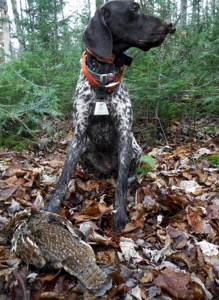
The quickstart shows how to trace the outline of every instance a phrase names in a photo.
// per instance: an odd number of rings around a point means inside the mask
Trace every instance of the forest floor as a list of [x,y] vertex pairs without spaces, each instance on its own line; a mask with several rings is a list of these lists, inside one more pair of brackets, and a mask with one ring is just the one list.
[[[219,299],[219,146],[218,133],[213,121],[200,120],[197,124],[172,124],[166,138],[170,144],[165,146],[162,139],[156,142],[156,147],[147,148],[142,127],[138,126],[139,142],[147,153],[156,159],[155,166],[146,175],[138,174],[139,188],[128,187],[128,209],[130,222],[126,226],[121,234],[113,232],[114,199],[116,183],[114,178],[107,178],[97,172],[87,173],[79,163],[71,180],[68,193],[59,214],[67,218],[84,233],[95,252],[97,261],[107,265],[114,283],[113,288],[100,299],[127,299],[149,300],[156,299],[162,300],[175,299]],[[29,150],[20,153],[0,148],[0,225],[6,223],[11,216],[21,209],[34,206],[41,206],[49,200],[54,189],[62,168],[67,146],[72,133],[63,120],[63,125],[69,129],[51,145],[46,138],[39,141],[40,151]],[[10,250],[10,246],[0,246],[0,300],[39,299],[96,299],[91,294],[78,288],[77,279],[63,271],[55,273],[49,270],[40,270],[24,264]],[[215,128],[212,135],[210,128]]]

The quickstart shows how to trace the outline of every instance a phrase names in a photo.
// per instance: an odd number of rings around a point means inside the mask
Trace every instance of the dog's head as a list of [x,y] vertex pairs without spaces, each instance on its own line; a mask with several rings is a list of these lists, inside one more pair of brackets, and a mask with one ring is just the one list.
[[94,16],[90,21],[84,33],[83,38],[86,47],[92,50],[97,55],[103,58],[108,58],[112,53],[117,54],[126,50],[131,47],[136,47],[144,51],[147,51],[153,47],[161,45],[168,33],[174,33],[175,30],[172,27],[172,23],[169,21],[158,18],[159,17],[150,16],[142,12],[138,3],[131,1],[113,0],[115,1],[110,1],[101,6],[96,12]]

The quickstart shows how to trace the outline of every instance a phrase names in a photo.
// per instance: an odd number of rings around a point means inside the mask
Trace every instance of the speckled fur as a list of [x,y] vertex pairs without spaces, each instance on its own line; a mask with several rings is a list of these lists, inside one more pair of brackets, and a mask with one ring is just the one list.
[[[114,219],[114,227],[116,231],[120,231],[128,221],[126,205],[127,189],[128,176],[135,177],[135,172],[140,158],[141,150],[136,141],[131,131],[133,120],[133,114],[128,90],[123,82],[119,83],[116,89],[111,93],[106,92],[101,100],[105,102],[109,111],[109,115],[103,116],[94,116],[94,111],[95,103],[100,101],[99,94],[96,89],[92,87],[81,71],[75,93],[73,114],[75,133],[71,140],[63,169],[54,194],[47,208],[50,211],[56,212],[59,208],[62,200],[67,190],[71,174],[80,158],[85,158],[91,162],[95,168],[104,173],[117,172],[117,186],[115,196],[115,207],[116,211]],[[83,38],[85,46],[98,56],[104,58],[108,58],[113,52],[116,57],[113,63],[106,63],[99,60],[94,56],[87,53],[87,67],[94,71],[102,74],[114,72],[117,73],[121,64],[121,57],[128,48],[135,47],[147,52],[151,47],[158,47],[164,40],[167,34],[171,32],[172,23],[153,16],[147,15],[141,11],[138,3],[126,0],[127,1],[109,1],[99,8],[91,19],[84,33]]]
[[128,136],[130,140],[129,151],[131,151],[131,160],[136,166],[138,163],[141,150],[131,133],[131,129],[133,121],[133,114],[128,89],[122,81],[113,93],[106,93],[103,101],[106,103],[109,111],[109,116],[94,116],[93,114],[95,103],[100,100],[96,90],[90,85],[82,72],[81,72],[76,89],[73,117],[75,130],[75,135],[76,133],[84,139],[83,155],[93,164],[95,168],[103,173],[107,174],[118,169],[118,149],[123,140]]

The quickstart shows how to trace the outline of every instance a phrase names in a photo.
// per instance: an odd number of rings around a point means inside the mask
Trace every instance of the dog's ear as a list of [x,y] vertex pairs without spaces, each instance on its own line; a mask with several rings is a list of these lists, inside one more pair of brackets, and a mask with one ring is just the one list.
[[112,53],[112,36],[110,31],[106,23],[106,21],[110,16],[110,12],[107,8],[102,7],[96,11],[94,16],[92,17],[85,30],[83,36],[83,41],[86,47],[88,48],[98,56],[105,59],[109,58]]

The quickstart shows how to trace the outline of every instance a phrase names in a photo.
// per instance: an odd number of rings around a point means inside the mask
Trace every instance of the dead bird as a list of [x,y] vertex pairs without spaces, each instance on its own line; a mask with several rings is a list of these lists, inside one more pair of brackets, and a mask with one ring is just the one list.
[[46,266],[55,269],[63,268],[68,273],[77,277],[80,281],[90,292],[96,296],[101,296],[112,287],[112,279],[106,275],[97,264],[95,259],[95,255],[91,246],[82,239],[78,233],[79,230],[73,227],[70,221],[54,213],[38,210],[31,208],[18,213],[7,223],[4,226],[0,232],[0,244],[6,244],[10,242],[12,246],[12,251],[16,253],[25,263],[33,265],[40,269]]

